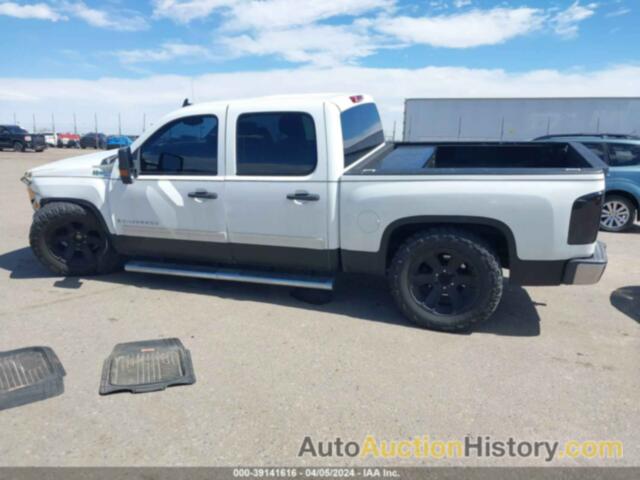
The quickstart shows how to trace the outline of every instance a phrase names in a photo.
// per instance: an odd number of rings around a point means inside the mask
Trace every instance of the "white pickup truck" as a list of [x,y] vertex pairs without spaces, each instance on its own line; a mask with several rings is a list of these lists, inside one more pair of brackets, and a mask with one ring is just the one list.
[[607,264],[605,246],[596,240],[605,184],[603,163],[587,149],[576,143],[475,143],[441,144],[385,142],[378,111],[371,97],[364,95],[301,95],[189,105],[161,119],[156,129],[143,135],[129,148],[71,158],[32,169],[24,176],[35,212],[30,233],[31,248],[43,264],[59,275],[84,275],[107,272],[122,266],[129,271],[329,289],[339,271],[387,275],[393,297],[408,319],[427,328],[458,330],[491,316],[503,295],[503,269],[509,269],[510,281],[524,285],[588,284],[598,282]]

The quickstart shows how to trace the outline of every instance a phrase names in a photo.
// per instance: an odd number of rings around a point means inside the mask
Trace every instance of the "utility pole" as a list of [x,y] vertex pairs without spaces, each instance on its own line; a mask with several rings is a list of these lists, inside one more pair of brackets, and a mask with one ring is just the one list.
[[36,120],[35,113],[32,114],[33,122],[33,133],[37,132],[36,131]]
[[17,125],[17,119],[15,111],[13,114],[13,121],[14,125]]
[[77,134],[77,128],[76,115],[74,111],[73,116],[74,133],[76,136]]
[[143,118],[142,131],[144,134],[146,127],[146,113],[143,113]]
[[51,116],[52,128],[52,132],[54,133],[56,132],[55,121],[54,115],[52,112]]
[[99,146],[98,133],[98,126],[97,113],[94,113],[94,117],[95,133],[95,146],[96,150]]
[[121,115],[122,114],[118,113],[118,135],[120,136],[122,135],[121,124]]

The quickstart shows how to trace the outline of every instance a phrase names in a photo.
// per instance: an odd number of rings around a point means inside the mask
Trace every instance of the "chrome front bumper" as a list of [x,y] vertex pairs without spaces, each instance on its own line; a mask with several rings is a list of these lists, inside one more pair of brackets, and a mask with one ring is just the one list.
[[601,278],[606,268],[608,260],[607,257],[606,246],[603,242],[597,241],[596,249],[593,256],[586,258],[581,258],[569,260],[566,265],[563,278],[563,284],[585,285],[598,283]]

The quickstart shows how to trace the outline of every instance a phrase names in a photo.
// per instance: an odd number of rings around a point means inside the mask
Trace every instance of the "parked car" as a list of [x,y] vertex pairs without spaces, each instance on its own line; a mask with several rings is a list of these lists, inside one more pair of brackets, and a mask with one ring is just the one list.
[[106,148],[109,149],[115,149],[124,147],[129,146],[133,143],[131,139],[127,136],[121,135],[112,135],[107,137],[107,141]]
[[334,276],[342,271],[386,276],[395,302],[410,321],[428,328],[459,330],[492,316],[503,292],[503,268],[510,270],[510,282],[523,285],[589,284],[599,281],[607,263],[605,248],[597,239],[606,165],[580,143],[484,143],[454,144],[386,143],[377,109],[371,98],[363,95],[301,95],[191,105],[168,115],[129,148],[73,158],[34,168],[24,176],[35,211],[29,241],[40,262],[59,275],[84,275],[115,270],[124,262],[126,271],[325,289],[332,289]]
[[84,135],[80,139],[80,147],[83,149],[89,148],[98,149],[106,149],[107,141],[107,136],[101,133],[89,133]]
[[58,148],[80,148],[80,135],[76,134],[68,133],[61,133],[57,135],[58,139],[57,144]]
[[43,135],[39,134],[30,134],[27,130],[15,125],[0,125],[0,150],[5,149],[11,149],[17,152],[21,152],[30,149],[39,152],[43,151],[46,147],[45,139]]
[[46,143],[48,147],[56,147],[57,145],[57,134],[54,132],[41,132],[45,139],[45,143]]
[[629,135],[596,134],[598,135],[559,135],[542,137],[537,140],[562,142],[573,141],[580,142],[608,164],[609,168],[606,178],[606,194],[603,206],[600,225],[601,229],[612,232],[620,232],[630,229],[636,220],[640,220],[639,214],[640,210],[640,137]]

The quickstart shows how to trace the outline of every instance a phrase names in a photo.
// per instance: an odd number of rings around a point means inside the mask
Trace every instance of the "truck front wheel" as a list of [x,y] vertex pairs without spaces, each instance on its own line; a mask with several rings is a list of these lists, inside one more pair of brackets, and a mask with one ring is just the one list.
[[472,324],[485,320],[493,314],[501,299],[503,287],[502,272],[499,261],[490,248],[479,239],[465,232],[452,229],[436,229],[418,233],[407,239],[395,253],[388,272],[388,278],[392,295],[403,314],[413,323],[426,328],[451,331],[468,329]]
[[44,205],[34,216],[30,232],[30,244],[34,253],[41,263],[55,274],[69,276],[98,274],[116,270],[120,264],[119,257],[111,247],[106,233],[94,215],[80,205],[66,202],[55,202]]

